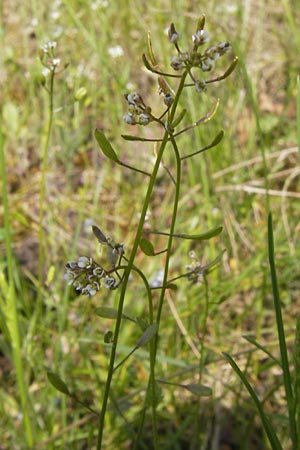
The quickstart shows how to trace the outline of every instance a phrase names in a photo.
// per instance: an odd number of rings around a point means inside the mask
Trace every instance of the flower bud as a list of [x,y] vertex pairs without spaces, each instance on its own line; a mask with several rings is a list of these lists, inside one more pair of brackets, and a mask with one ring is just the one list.
[[145,113],[141,113],[140,115],[139,113],[138,119],[138,123],[141,125],[148,125],[151,120],[151,119],[149,115]]
[[231,44],[228,42],[222,42],[217,45],[217,50],[221,56],[222,55],[226,53],[226,52],[231,50],[232,48]]
[[195,86],[196,90],[198,93],[205,92],[207,91],[206,82],[203,80],[199,80],[195,82]]
[[87,95],[87,91],[86,87],[80,87],[75,93],[74,98],[76,101],[80,101],[81,100]]
[[132,125],[136,125],[137,123],[137,122],[133,114],[129,112],[128,114],[127,112],[127,114],[123,116],[123,119],[127,124]]
[[214,60],[210,58],[206,58],[202,60],[200,64],[200,67],[204,72],[212,70],[214,68],[215,64]]
[[177,57],[179,56],[173,56],[171,62],[171,66],[174,70],[178,71],[182,69],[184,65],[183,66],[183,62]]
[[176,30],[174,24],[172,23],[169,28],[168,33],[170,43],[175,44],[177,43],[179,38],[179,34]]
[[192,39],[194,44],[197,46],[205,44],[209,39],[209,35],[207,31],[202,29],[198,29],[196,33],[192,35]]
[[172,104],[174,100],[174,98],[171,93],[166,93],[168,94],[164,95],[164,102],[166,106],[170,107]]

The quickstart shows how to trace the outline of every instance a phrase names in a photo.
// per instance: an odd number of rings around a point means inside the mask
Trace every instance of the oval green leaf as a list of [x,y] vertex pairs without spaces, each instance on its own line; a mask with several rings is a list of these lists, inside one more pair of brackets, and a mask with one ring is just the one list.
[[49,381],[57,390],[66,395],[70,395],[70,392],[66,384],[61,379],[58,375],[50,371],[47,372],[47,377]]
[[95,137],[102,151],[106,157],[113,161],[117,163],[120,163],[119,159],[113,148],[110,143],[105,136],[103,132],[96,128],[95,133]]
[[[116,320],[118,316],[118,311],[115,309],[110,307],[104,306],[103,306],[96,308],[96,310],[95,311],[97,315],[103,318],[112,319]],[[122,314],[122,318],[125,319],[135,322],[136,322],[136,320],[129,316],[123,313]]]
[[223,73],[222,79],[224,79],[228,77],[235,69],[236,65],[237,67],[238,61],[238,57],[235,57],[231,64],[224,74]]
[[111,330],[107,330],[104,334],[104,343],[110,344],[111,342],[112,344],[113,338],[113,332]]
[[156,323],[154,323],[148,326],[148,327],[142,335],[140,339],[138,341],[136,345],[136,348],[140,347],[148,343],[154,336],[157,332],[158,328],[158,324]]
[[145,139],[143,138],[137,137],[139,136],[128,135],[122,134],[121,136],[124,140],[131,141],[145,141]]
[[208,240],[218,235],[222,232],[223,228],[224,227],[220,226],[213,229],[198,235],[193,236],[192,239],[203,241],[201,240]]
[[201,397],[205,396],[205,397],[213,395],[212,394],[212,390],[210,387],[202,385],[196,384],[191,384],[183,386],[187,389],[187,390],[197,396]]
[[208,240],[218,235],[222,232],[223,228],[224,227],[220,226],[213,229],[203,233],[195,235],[190,235],[184,234],[176,235],[179,237],[184,239],[200,241],[204,240]]
[[95,311],[97,315],[104,318],[113,319],[117,319],[118,315],[118,311],[117,310],[110,307],[103,306],[102,307],[98,307]]
[[211,148],[214,147],[220,143],[224,136],[224,132],[222,129],[215,138],[207,148]]
[[148,256],[153,256],[155,255],[154,248],[153,244],[147,239],[146,238],[142,238],[140,241],[140,247],[144,254],[145,254]]
[[103,244],[107,244],[107,239],[104,234],[100,229],[100,228],[94,225],[93,224],[92,229],[93,233],[97,239],[98,239],[99,243]]

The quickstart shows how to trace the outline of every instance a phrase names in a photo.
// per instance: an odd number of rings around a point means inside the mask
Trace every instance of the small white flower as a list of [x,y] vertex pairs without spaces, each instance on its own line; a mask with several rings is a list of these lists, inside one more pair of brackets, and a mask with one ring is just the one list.
[[205,92],[207,91],[206,82],[203,80],[195,82],[195,87],[197,92],[202,93],[200,92]]
[[67,280],[67,284],[70,285],[72,285],[74,281],[75,276],[72,272],[68,271],[64,274],[64,279]]
[[51,13],[51,17],[54,21],[58,19],[60,16],[60,12],[56,10]]
[[60,58],[53,58],[52,60],[52,64],[55,68],[56,67],[60,64]]
[[217,45],[217,50],[219,51],[220,55],[222,55],[228,51],[229,51],[233,48],[232,47],[229,42],[222,42]]
[[51,71],[50,72],[49,68],[44,67],[42,70],[42,74],[45,78],[48,77]]
[[99,278],[103,277],[104,273],[104,271],[102,267],[95,267],[97,268],[93,269],[93,275],[98,278]]
[[55,49],[57,45],[57,42],[55,41],[50,41],[45,45],[48,45],[48,48],[51,49]]
[[201,61],[201,69],[204,71],[209,71],[213,69],[215,65],[215,63],[213,59],[209,58],[205,58],[205,59]]
[[117,284],[115,278],[111,276],[108,276],[104,278],[104,287],[108,289],[111,289],[117,286],[115,285]]
[[194,34],[192,35],[192,39],[194,44],[197,45],[201,45],[209,41],[209,35],[207,31],[205,30],[199,30]]
[[33,27],[37,27],[37,26],[39,22],[37,18],[32,18],[31,22],[31,26]]
[[171,67],[175,70],[177,71],[182,69],[183,67],[183,63],[177,56],[173,56],[171,62]]
[[78,267],[81,268],[88,268],[90,267],[92,262],[91,259],[90,257],[90,259],[84,256],[80,256],[82,257],[79,257],[78,262]]
[[132,92],[126,95],[125,96],[125,97],[129,105],[133,106],[137,106],[137,104],[141,104],[142,102],[141,96],[136,92]]
[[168,94],[164,95],[164,102],[166,106],[170,107],[172,104],[174,100],[174,99],[171,93],[166,93]]
[[140,113],[138,117],[139,117],[139,124],[141,125],[145,125],[149,124],[150,120],[151,120],[148,114],[144,113]]
[[127,113],[127,114],[123,116],[123,119],[127,124],[132,125],[136,125],[137,123],[135,118],[133,114],[129,113]]
[[46,55],[48,53],[49,49],[48,44],[44,44],[41,48],[41,49]]
[[169,42],[170,40],[171,44],[176,44],[177,41],[178,43],[179,35],[179,34],[175,29],[173,24],[168,30]]
[[120,57],[124,55],[124,51],[122,47],[119,45],[115,45],[117,46],[110,47],[108,50],[109,55],[113,58],[115,58]]
[[82,294],[84,295],[88,295],[92,296],[96,294],[97,290],[95,286],[90,284],[86,285],[82,290]]
[[122,255],[125,253],[125,245],[126,244],[123,243],[119,244],[116,248],[116,250],[117,254]]

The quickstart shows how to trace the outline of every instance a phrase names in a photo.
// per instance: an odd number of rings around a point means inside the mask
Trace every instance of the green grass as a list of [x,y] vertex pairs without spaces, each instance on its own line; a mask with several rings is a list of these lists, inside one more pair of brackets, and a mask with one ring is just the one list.
[[[179,147],[187,155],[209,144],[221,129],[226,130],[222,144],[183,163],[176,233],[198,234],[223,224],[223,233],[208,242],[176,241],[170,261],[170,278],[179,276],[190,262],[189,251],[193,250],[205,266],[226,248],[220,267],[207,278],[208,285],[191,285],[185,278],[178,283],[178,290],[169,290],[163,310],[155,371],[156,378],[172,384],[158,383],[163,398],[157,409],[159,449],[220,449],[222,444],[246,450],[271,448],[254,403],[222,352],[229,354],[258,397],[268,423],[272,425],[282,449],[294,449],[289,433],[289,417],[295,417],[293,436],[299,429],[299,409],[289,397],[289,411],[285,400],[287,384],[299,398],[299,381],[293,369],[299,367],[299,322],[295,333],[299,304],[299,101],[299,39],[297,32],[300,19],[296,1],[269,2],[267,6],[246,1],[203,4],[163,1],[145,3],[66,0],[43,6],[41,2],[4,2],[0,8],[0,110],[1,114],[0,143],[1,188],[0,227],[0,449],[96,449],[99,418],[81,403],[100,413],[112,345],[103,341],[106,331],[115,329],[115,320],[97,316],[96,309],[105,306],[117,309],[120,291],[101,290],[95,297],[78,296],[63,280],[65,262],[86,254],[102,260],[90,224],[95,224],[118,242],[124,242],[129,253],[132,248],[147,186],[144,176],[114,164],[103,156],[92,133],[96,127],[104,131],[121,160],[149,172],[153,167],[153,145],[123,141],[120,134],[139,133],[122,121],[126,108],[123,94],[136,89],[155,110],[160,108],[155,77],[143,69],[141,54],[146,51],[148,29],[152,37],[154,51],[161,67],[168,67],[173,50],[164,31],[173,21],[187,46],[199,15],[205,13],[211,38],[215,42],[230,40],[241,62],[233,74],[200,97],[190,89],[182,100],[188,107],[187,124],[208,113],[220,97],[220,109],[211,121],[177,139]],[[130,449],[135,441],[150,371],[149,352],[146,346],[139,348],[113,376],[103,434],[103,448]],[[283,378],[277,363],[281,358],[268,258],[268,210],[273,216],[274,253],[291,379]],[[166,231],[171,222],[174,189],[161,171],[150,202],[149,228]],[[56,40],[62,69],[54,79],[53,118],[49,128],[49,96],[40,83],[41,67],[37,50],[48,40]],[[143,284],[134,272],[127,288],[123,312],[133,317],[147,317],[148,305]],[[127,320],[120,325],[117,364],[134,348],[142,333],[136,324]],[[138,251],[134,264],[151,280],[162,267],[159,261]],[[72,398],[58,392],[47,379],[47,371],[58,373],[72,394]],[[147,412],[140,449],[152,449],[152,417]],[[198,384],[200,375],[201,384],[212,388],[212,396],[199,398],[180,385]],[[174,176],[173,155],[168,147],[163,160]],[[146,138],[156,138],[158,129],[150,126],[141,130]],[[164,236],[152,236],[156,249],[163,249],[166,242]],[[108,49],[121,45],[124,55],[113,59]],[[214,72],[220,75],[229,63],[224,59]],[[86,88],[86,95],[79,99],[78,89]],[[160,300],[154,296],[154,309]]]

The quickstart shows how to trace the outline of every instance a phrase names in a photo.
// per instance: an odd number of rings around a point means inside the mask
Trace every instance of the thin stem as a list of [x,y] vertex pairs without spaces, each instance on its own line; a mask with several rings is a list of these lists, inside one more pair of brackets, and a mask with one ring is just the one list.
[[41,297],[43,281],[43,276],[45,256],[45,236],[43,220],[44,218],[45,205],[46,177],[47,159],[50,140],[53,122],[53,105],[54,83],[55,72],[53,69],[50,73],[49,90],[48,94],[49,96],[49,114],[45,139],[42,155],[41,170],[40,188],[39,201],[39,247],[38,270],[38,286],[37,301],[36,312],[37,318],[41,312]]
[[207,330],[207,323],[209,308],[209,302],[208,283],[207,278],[205,275],[204,278],[205,300],[205,304],[203,314],[203,320],[201,333],[200,344],[200,351],[199,372],[199,384],[203,383],[202,382],[203,369],[204,369],[205,354],[204,349],[205,351],[205,338]]
[[120,162],[119,164],[124,167],[139,173],[141,173],[145,175],[150,177],[151,175],[151,174],[135,167],[129,165],[121,161]]
[[[118,316],[115,327],[110,360],[106,383],[99,422],[98,431],[97,450],[100,450],[102,446],[102,442],[105,416],[106,412],[110,388],[112,380],[116,355],[116,352],[121,324],[122,314],[129,277],[134,264],[134,261],[142,234],[145,220],[150,200],[164,151],[168,141],[169,133],[166,129],[159,149],[147,190],[134,242],[128,265],[124,273],[124,278],[120,295],[118,310]],[[184,72],[176,94],[174,100],[169,118],[169,122],[171,123],[175,115],[178,103],[184,84],[184,80],[188,72]],[[152,386],[154,385],[153,370],[153,359],[155,360],[155,356],[157,344],[157,339],[156,337],[153,358],[151,357],[151,380]],[[158,450],[157,432],[155,424],[154,427],[154,448]],[[155,408],[153,408],[153,414],[155,414]],[[168,240],[172,242],[171,236]],[[155,390],[155,385],[152,389]]]
[[124,272],[124,277],[120,295],[118,310],[118,316],[115,327],[110,360],[106,383],[99,422],[98,433],[97,450],[102,449],[102,443],[104,423],[107,405],[111,383],[113,374],[116,355],[116,352],[121,324],[122,314],[129,277],[133,267],[134,261],[138,248],[149,203],[162,157],[167,141],[167,132],[165,132],[164,138],[160,148],[160,150],[155,163],[148,187],[136,235],[131,254],[126,268]]
[[[172,135],[170,136],[176,158],[177,168],[175,188],[175,197],[173,206],[172,221],[170,227],[170,233],[168,233],[168,242],[166,252],[166,259],[165,263],[164,276],[161,288],[161,293],[160,295],[158,308],[157,317],[158,330],[159,332],[160,319],[161,319],[163,304],[164,304],[165,292],[168,286],[168,272],[169,266],[174,233],[179,199],[180,188],[181,168],[181,164],[180,157],[176,142]],[[149,380],[148,389],[153,388],[155,380],[155,366],[158,344],[158,332],[157,333],[153,341],[154,345],[153,357],[153,361],[151,361],[151,367],[153,367],[153,371],[151,371],[151,375]],[[142,411],[142,416],[140,424],[137,438],[134,449],[136,450],[138,448],[137,446],[141,437],[145,418],[146,408],[146,404],[145,404]],[[152,398],[153,396],[153,390],[152,392]],[[183,82],[182,87],[183,89]]]

